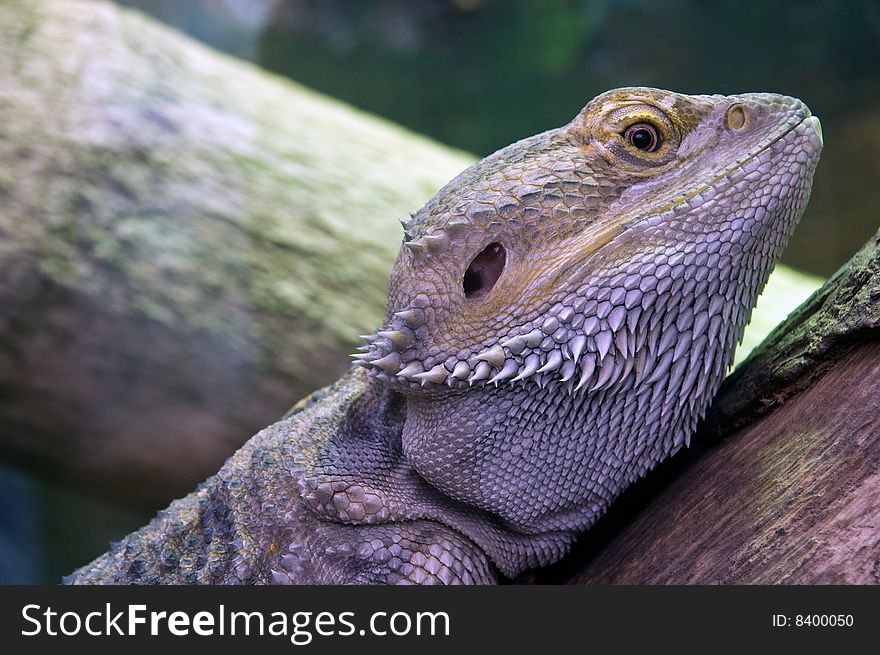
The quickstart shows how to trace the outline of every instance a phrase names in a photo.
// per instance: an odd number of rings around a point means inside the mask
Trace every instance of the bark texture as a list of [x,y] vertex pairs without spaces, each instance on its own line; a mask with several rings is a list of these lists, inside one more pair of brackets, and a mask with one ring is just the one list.
[[589,533],[565,567],[581,566],[572,581],[583,584],[751,583],[880,584],[880,232],[857,255],[772,334],[725,383],[696,440],[697,447],[629,495],[622,504],[632,522],[625,526],[619,517],[593,538],[605,543],[589,544]]

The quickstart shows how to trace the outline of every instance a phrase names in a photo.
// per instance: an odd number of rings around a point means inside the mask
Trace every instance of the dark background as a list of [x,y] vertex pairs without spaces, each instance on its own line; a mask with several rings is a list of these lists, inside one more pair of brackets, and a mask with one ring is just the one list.
[[[796,268],[825,276],[839,268],[880,225],[880,208],[875,195],[880,176],[880,0],[814,1],[775,0],[750,2],[709,1],[579,0],[121,0],[214,47],[453,146],[484,155],[515,140],[565,123],[593,96],[615,86],[649,85],[690,93],[781,92],[801,97],[823,121],[826,147],[816,178],[813,201],[782,260]],[[35,481],[20,473],[2,468],[0,480],[0,582],[53,582],[103,551],[109,539],[117,539],[149,518],[145,511],[82,496]]]

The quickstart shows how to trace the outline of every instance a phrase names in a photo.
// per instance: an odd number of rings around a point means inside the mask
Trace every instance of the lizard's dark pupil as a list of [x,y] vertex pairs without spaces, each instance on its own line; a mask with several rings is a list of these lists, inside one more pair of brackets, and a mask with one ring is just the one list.
[[647,149],[651,146],[652,136],[648,130],[644,129],[639,129],[633,132],[632,142],[634,146],[640,149]]
[[658,132],[653,126],[643,123],[631,126],[625,130],[623,137],[633,146],[638,149],[650,152],[656,151],[660,146],[661,142]]
[[472,260],[464,275],[462,284],[466,298],[480,298],[488,294],[494,286],[503,271],[506,261],[506,253],[504,247],[499,243],[491,243]]

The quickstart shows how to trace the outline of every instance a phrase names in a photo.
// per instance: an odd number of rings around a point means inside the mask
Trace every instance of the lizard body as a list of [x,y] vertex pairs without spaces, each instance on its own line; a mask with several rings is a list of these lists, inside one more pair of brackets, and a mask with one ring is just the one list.
[[686,444],[727,371],[758,294],[805,207],[822,143],[819,122],[799,100],[776,95],[689,96],[651,89],[629,88],[598,95],[567,125],[511,145],[465,170],[404,224],[405,240],[391,275],[387,321],[356,358],[359,365],[335,384],[299,404],[289,416],[255,436],[201,487],[67,579],[75,583],[489,583],[559,559],[579,533],[589,528],[623,489]]

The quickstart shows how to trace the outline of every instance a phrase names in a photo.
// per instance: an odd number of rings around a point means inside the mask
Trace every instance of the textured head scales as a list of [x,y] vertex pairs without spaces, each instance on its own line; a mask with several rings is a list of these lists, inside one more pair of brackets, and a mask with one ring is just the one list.
[[724,376],[759,293],[806,204],[821,145],[819,123],[799,100],[778,95],[688,96],[652,89],[632,88],[608,92],[591,101],[568,125],[516,143],[473,165],[448,184],[406,224],[406,240],[391,275],[388,317],[382,330],[371,339],[361,362],[373,376],[406,395],[407,409],[401,444],[409,462],[436,490],[492,513],[510,528],[520,532],[577,531],[589,526],[620,490],[686,443]]
[[[739,96],[688,96],[652,89],[620,89],[598,96],[568,125],[516,143],[475,164],[449,183],[405,225],[406,238],[392,273],[389,295],[389,317],[361,359],[379,377],[404,389],[434,391],[443,386],[456,388],[531,380],[542,386],[554,380],[568,383],[566,388],[594,390],[609,386],[635,367],[644,375],[647,352],[636,358],[650,331],[638,330],[641,314],[650,310],[657,292],[639,277],[635,263],[664,247],[656,234],[648,234],[651,215],[692,213],[697,209],[711,183],[751,157],[771,139],[791,129],[809,114],[800,101],[762,93]],[[630,124],[652,121],[664,139],[660,150],[648,153],[633,148],[622,137]],[[487,258],[500,274],[493,287],[468,294],[466,276],[488,248]],[[582,284],[600,274],[614,273],[605,289]],[[730,126],[732,109],[743,123]],[[706,231],[715,227],[711,219],[699,223]],[[665,271],[659,255],[651,263]],[[713,317],[701,314],[699,328]],[[610,242],[624,247],[605,250]]]

